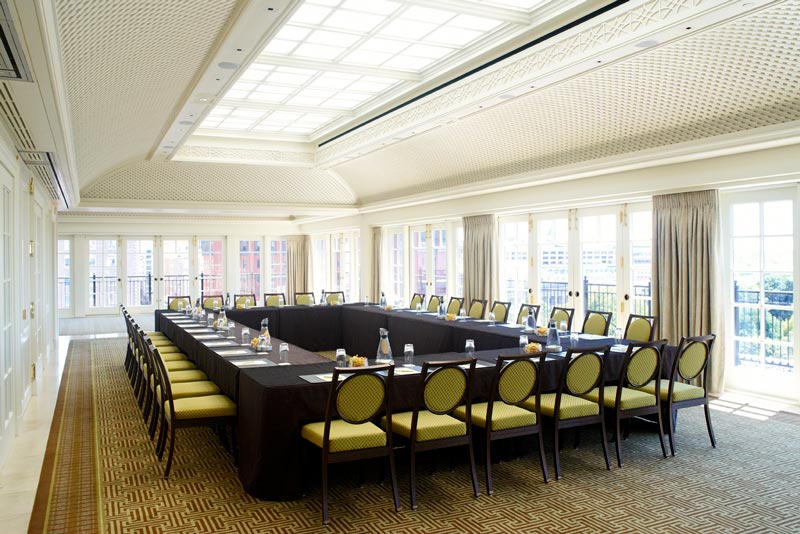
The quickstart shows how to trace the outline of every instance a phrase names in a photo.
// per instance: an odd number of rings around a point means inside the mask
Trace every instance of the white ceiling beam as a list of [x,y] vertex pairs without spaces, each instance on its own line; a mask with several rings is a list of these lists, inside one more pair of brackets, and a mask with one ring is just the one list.
[[271,110],[292,111],[299,112],[321,114],[349,118],[355,117],[355,112],[344,110],[335,110],[312,106],[303,106],[275,103],[258,102],[244,99],[226,99],[219,100],[218,105],[222,106],[239,107],[251,109],[268,111]]
[[365,66],[347,65],[328,62],[269,54],[261,54],[254,63],[313,69],[323,71],[339,72],[392,78],[420,82],[423,78],[418,74],[392,69]]
[[487,5],[485,3],[461,0],[403,0],[404,3],[433,8],[439,8],[458,12],[463,14],[500,20],[509,23],[524,25],[530,24],[532,19],[531,15],[517,10]]

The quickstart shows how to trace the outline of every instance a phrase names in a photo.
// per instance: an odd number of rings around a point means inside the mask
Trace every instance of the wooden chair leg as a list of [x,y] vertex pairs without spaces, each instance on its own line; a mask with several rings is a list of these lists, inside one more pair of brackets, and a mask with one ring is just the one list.
[[417,510],[416,485],[416,455],[415,448],[412,443],[410,446],[410,459],[409,470],[410,488],[411,506],[413,510]]
[[150,422],[148,433],[151,441],[155,438],[155,433],[160,417],[161,411],[158,406],[154,405],[153,409],[153,413]]
[[675,445],[674,441],[675,425],[675,414],[673,411],[671,403],[667,412],[669,427],[668,425],[669,435],[669,441],[672,458],[675,456]]
[[607,470],[611,470],[611,465],[608,452],[608,445],[607,441],[606,432],[605,419],[601,418],[600,422],[601,428],[601,440],[603,448],[605,462],[606,464]]
[[704,407],[705,415],[708,433],[710,438],[711,443],[713,448],[716,448],[716,441],[712,426],[710,414],[710,409],[707,398]]
[[620,467],[622,467],[621,438],[621,419],[617,411],[615,419],[615,447],[618,465]]
[[164,479],[168,479],[174,455],[175,437],[175,430],[176,430],[174,425],[170,425],[169,449],[166,466],[165,468]]
[[398,487],[394,454],[391,449],[389,452],[389,464],[392,490],[395,507],[396,512],[399,512],[401,508]]
[[491,435],[489,430],[487,428],[486,435],[486,443],[485,447],[486,451],[486,463],[485,467],[486,477],[486,484],[487,494],[491,496],[493,494],[492,475],[491,471],[492,467],[491,446]]
[[660,444],[662,452],[663,458],[667,458],[667,454],[665,445],[663,425],[662,410],[658,408],[657,412],[658,422],[658,428]]
[[329,523],[328,494],[328,467],[327,463],[323,457],[322,474],[322,502],[323,524],[326,525]]
[[554,432],[554,448],[553,452],[554,456],[555,471],[556,475],[556,480],[561,480],[560,456],[559,447],[559,434],[560,432],[557,425],[555,425]]
[[540,428],[538,434],[540,463],[545,483],[549,482],[549,475],[545,456],[543,434]]
[[475,461],[473,444],[471,438],[468,444],[471,473],[474,495],[476,498],[480,496],[480,491],[478,483],[477,472]]

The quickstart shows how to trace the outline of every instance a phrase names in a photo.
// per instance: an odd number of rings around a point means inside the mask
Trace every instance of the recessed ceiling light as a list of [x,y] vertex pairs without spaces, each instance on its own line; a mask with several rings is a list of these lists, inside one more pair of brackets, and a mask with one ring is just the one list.
[[205,97],[198,98],[198,101],[201,102],[208,102],[209,100],[209,99]]
[[503,94],[498,96],[499,99],[506,100],[515,98],[515,95],[508,93],[507,94]]
[[219,63],[218,62],[218,67],[228,70],[234,70],[238,68],[239,64],[237,63],[224,61]]
[[647,40],[641,41],[635,44],[636,47],[641,48],[648,48],[659,44],[659,41],[650,39],[652,40]]

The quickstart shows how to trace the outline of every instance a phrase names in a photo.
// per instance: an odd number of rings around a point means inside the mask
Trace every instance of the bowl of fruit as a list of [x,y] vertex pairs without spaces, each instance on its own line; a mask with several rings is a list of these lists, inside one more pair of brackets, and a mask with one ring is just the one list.
[[353,367],[359,367],[366,366],[367,364],[367,358],[356,355],[350,358],[350,366]]

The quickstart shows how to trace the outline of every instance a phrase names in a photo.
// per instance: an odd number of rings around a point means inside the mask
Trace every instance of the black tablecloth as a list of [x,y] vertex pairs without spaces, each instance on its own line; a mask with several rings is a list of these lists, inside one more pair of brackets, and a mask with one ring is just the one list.
[[271,335],[280,336],[280,308],[276,307],[255,307],[244,309],[230,309],[226,310],[226,314],[229,319],[259,331],[261,327],[261,321],[265,318],[269,319],[269,327]]

